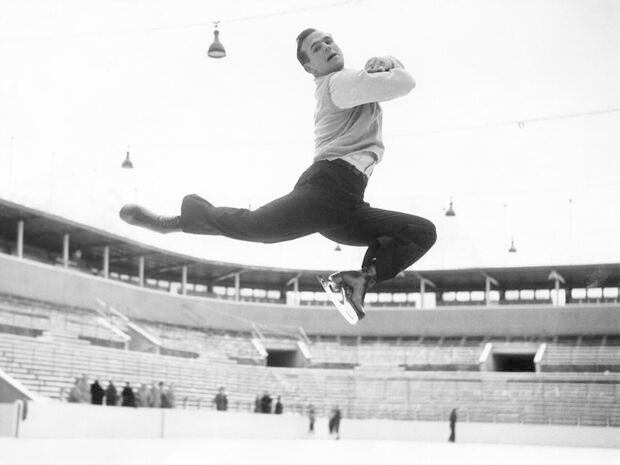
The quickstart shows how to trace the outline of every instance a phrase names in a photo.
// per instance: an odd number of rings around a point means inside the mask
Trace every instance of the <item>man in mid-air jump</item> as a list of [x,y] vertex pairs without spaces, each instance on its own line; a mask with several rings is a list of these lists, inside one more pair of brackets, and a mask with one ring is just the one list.
[[317,232],[340,244],[368,247],[360,269],[334,273],[329,278],[330,292],[341,293],[351,313],[347,315],[337,306],[349,322],[354,324],[365,316],[363,305],[366,292],[377,283],[394,277],[421,258],[436,241],[435,225],[423,218],[403,213],[373,208],[363,199],[366,186],[376,164],[381,161],[384,150],[382,138],[382,109],[378,103],[406,95],[415,87],[415,81],[398,60],[390,56],[369,58],[363,70],[345,69],[343,54],[329,34],[313,29],[305,29],[297,38],[297,57],[306,71],[314,76],[316,85],[315,138],[315,161],[301,176],[291,192],[255,210],[214,206],[197,195],[183,197],[180,216],[161,216],[135,204],[124,205],[119,215],[127,223],[163,233],[179,231],[196,234],[220,235],[240,240],[267,243],[287,241]]

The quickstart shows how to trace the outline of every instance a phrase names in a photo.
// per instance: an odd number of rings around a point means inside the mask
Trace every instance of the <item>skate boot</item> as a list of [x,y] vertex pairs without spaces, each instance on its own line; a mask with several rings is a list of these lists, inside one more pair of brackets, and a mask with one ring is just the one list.
[[337,272],[329,276],[329,280],[333,285],[333,290],[337,292],[344,292],[345,299],[353,308],[359,321],[365,317],[365,312],[363,306],[366,293],[376,282],[376,273],[373,268],[370,270],[356,270]]
[[363,307],[365,292],[376,283],[376,272],[374,266],[362,270],[338,272],[334,273],[327,278],[319,275],[318,278],[329,298],[348,323],[355,324],[366,316]]
[[162,234],[181,231],[180,222],[180,216],[168,216],[158,215],[141,206],[134,204],[126,204],[121,209],[119,213],[120,218],[127,223],[135,226],[139,226]]

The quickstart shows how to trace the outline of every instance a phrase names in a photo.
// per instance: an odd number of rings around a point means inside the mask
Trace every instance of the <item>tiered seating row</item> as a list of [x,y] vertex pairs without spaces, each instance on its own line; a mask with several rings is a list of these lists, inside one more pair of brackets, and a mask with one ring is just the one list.
[[280,392],[284,389],[270,371],[263,367],[254,367],[217,363],[208,358],[188,359],[88,345],[85,341],[75,340],[71,344],[67,338],[61,342],[21,336],[0,334],[0,366],[21,381],[35,393],[59,399],[62,392],[68,393],[76,378],[86,374],[91,382],[95,379],[102,381],[113,380],[117,386],[129,382],[136,388],[143,383],[150,384],[161,381],[175,386],[177,402],[182,403],[185,398],[189,406],[209,403],[219,386],[226,386],[231,398],[239,404],[249,407],[256,395],[265,391]]
[[217,334],[208,330],[182,328],[166,325],[156,325],[142,320],[139,325],[150,333],[155,335],[161,340],[164,347],[180,350],[193,351],[203,355],[207,354],[212,358],[219,358],[221,362],[232,361],[237,359],[254,360],[257,364],[264,363],[259,354],[252,344],[250,335],[241,336],[226,334]]
[[0,293],[0,323],[8,326],[21,328],[34,329],[41,331],[49,331],[64,332],[89,338],[121,343],[125,340],[97,321],[97,313],[87,309],[82,309],[33,300]]
[[588,346],[578,345],[550,344],[547,347],[543,361],[543,369],[546,371],[602,371],[606,370],[620,372],[620,346],[609,345]]
[[[400,372],[388,377],[367,375],[351,376],[342,371],[338,374],[332,372],[339,370],[288,370],[286,376],[290,383],[300,386],[300,395],[319,406],[322,398],[344,407],[347,417],[360,418],[370,417],[444,421],[454,407],[458,407],[460,417],[466,421],[541,423],[607,426],[620,426],[620,379],[609,380],[599,379],[591,382],[586,378],[564,379],[562,374],[557,376],[528,374],[521,376],[502,373],[480,373]],[[322,379],[320,372],[327,372]]]
[[461,367],[465,369],[476,367],[483,346],[401,345],[392,345],[383,343],[354,345],[344,345],[337,342],[315,342],[311,347],[312,363],[316,365],[340,363],[354,365],[373,365],[427,367]]
[[[506,338],[443,338],[415,337],[371,340],[367,338],[340,338],[327,339],[314,335],[311,347],[312,358],[310,366],[405,366],[415,370],[477,370],[477,363],[485,342],[503,343],[508,342]],[[96,321],[97,313],[93,310],[77,308],[8,295],[0,293],[0,328],[20,327],[32,331],[62,333],[110,343],[103,345],[121,346],[124,339]],[[620,372],[620,346],[617,336],[569,336],[552,339],[542,337],[530,341],[533,345],[545,341],[548,347],[542,362],[542,371],[605,371]],[[164,348],[201,354],[208,354],[213,359],[249,362],[264,365],[264,361],[251,343],[249,334],[239,335],[213,332],[206,329],[193,329],[157,324],[142,320],[137,320],[142,327],[162,340]]]
[[[0,324],[7,328],[15,327],[42,332],[51,332],[55,334],[65,333],[71,336],[104,342],[110,342],[106,346],[118,346],[126,342],[123,338],[96,320],[100,316],[93,310],[69,307],[0,293]],[[212,359],[217,358],[221,361],[241,359],[253,361],[257,364],[264,363],[251,342],[249,335],[216,334],[206,329],[193,329],[176,327],[171,325],[160,325],[138,319],[134,322],[151,334],[157,336],[162,342],[164,348],[209,355]],[[126,323],[119,320],[112,321],[119,329],[124,330]]]
[[232,409],[251,409],[255,396],[266,390],[273,395],[281,395],[290,411],[296,405],[315,404],[318,414],[324,414],[335,405],[339,405],[348,418],[380,417],[425,420],[445,420],[451,408],[458,407],[462,419],[466,421],[485,421],[603,425],[620,426],[620,375],[521,374],[469,372],[415,372],[386,367],[381,370],[360,370],[276,368],[215,363],[206,359],[185,359],[92,346],[76,340],[73,344],[67,338],[61,342],[13,335],[0,335],[0,363],[3,368],[36,392],[59,399],[61,388],[68,392],[75,378],[84,374],[105,381],[112,379],[118,386],[129,380],[135,388],[141,384],[162,381],[175,386],[177,404],[182,405],[185,398],[189,406],[208,405],[219,386],[226,386]]

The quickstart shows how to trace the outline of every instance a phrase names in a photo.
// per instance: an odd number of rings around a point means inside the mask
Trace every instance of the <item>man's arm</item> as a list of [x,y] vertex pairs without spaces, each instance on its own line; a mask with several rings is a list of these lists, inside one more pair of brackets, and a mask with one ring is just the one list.
[[336,74],[331,78],[329,86],[332,100],[336,106],[343,109],[350,108],[367,103],[387,101],[408,94],[415,86],[415,82],[412,76],[404,69],[399,61],[392,57],[377,57],[369,59],[364,70],[345,70]]

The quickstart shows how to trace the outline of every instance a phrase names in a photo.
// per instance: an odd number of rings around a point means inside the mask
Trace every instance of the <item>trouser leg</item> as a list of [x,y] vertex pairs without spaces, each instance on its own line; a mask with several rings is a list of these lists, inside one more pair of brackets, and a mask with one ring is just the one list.
[[216,207],[204,199],[196,195],[189,195],[183,199],[181,211],[181,227],[184,232],[199,234],[220,235],[240,240],[267,243],[287,241],[314,233],[325,227],[333,226],[339,220],[340,214],[328,197],[318,189],[308,187],[298,189],[253,211],[247,209],[227,207]]
[[223,207],[217,207],[196,195],[189,195],[183,199],[181,211],[181,229],[188,233],[219,235],[241,240],[268,243],[280,242],[294,239],[347,223],[350,215],[357,207],[363,204],[362,200],[365,183],[356,175],[351,172],[354,168],[346,166],[346,162],[334,163],[324,161],[315,163],[303,173],[290,193],[271,202],[253,211],[246,209]]
[[364,204],[353,212],[345,226],[322,230],[321,234],[341,244],[360,246],[365,244],[368,248],[361,267],[375,266],[377,273],[377,282],[384,281],[392,278],[410,266],[422,257],[432,246],[436,240],[436,229],[432,222],[420,217],[404,213],[374,208]]

